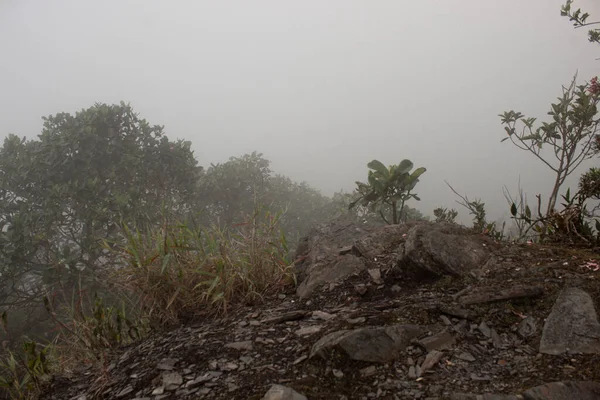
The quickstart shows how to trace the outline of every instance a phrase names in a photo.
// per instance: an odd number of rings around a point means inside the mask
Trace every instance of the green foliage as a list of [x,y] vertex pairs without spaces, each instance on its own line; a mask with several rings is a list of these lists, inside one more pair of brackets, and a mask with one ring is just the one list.
[[435,209],[434,209],[433,213],[435,218],[435,222],[439,223],[440,222],[444,222],[455,223],[455,220],[458,215],[458,210],[457,212],[454,208],[449,210],[446,208],[439,207]]
[[273,175],[270,166],[270,161],[264,158],[261,153],[254,152],[240,157],[232,157],[225,163],[213,165],[208,169],[200,181],[200,190],[202,194],[203,213],[202,222],[208,225],[214,223],[224,228],[229,227],[238,222],[254,211],[255,201],[259,201],[274,213],[285,209],[278,225],[283,229],[288,239],[293,242],[315,225],[330,217],[328,204],[332,201],[305,182],[298,183],[285,176],[277,174]]
[[582,174],[579,181],[579,191],[580,195],[587,199],[591,199],[600,200],[600,168],[593,168],[595,167],[589,169],[586,173]]
[[163,211],[171,218],[186,215],[196,210],[194,206],[197,196],[197,183],[202,171],[193,155],[190,142],[168,140],[161,126],[153,126],[137,115],[128,104],[115,105],[97,104],[74,114],[62,113],[44,118],[43,130],[37,139],[28,140],[9,134],[0,150],[0,272],[6,285],[0,285],[0,305],[9,308],[30,308],[21,315],[33,315],[29,321],[23,316],[22,327],[39,323],[40,300],[47,292],[55,289],[67,292],[76,287],[78,279],[85,279],[85,288],[99,290],[103,283],[96,278],[100,269],[113,267],[112,261],[101,245],[103,239],[118,239],[120,222],[141,226],[160,223]]
[[409,160],[405,159],[400,164],[387,167],[377,160],[373,160],[367,165],[370,170],[368,174],[368,183],[356,182],[357,188],[358,198],[349,204],[350,210],[359,204],[364,207],[370,207],[372,211],[377,211],[386,223],[390,223],[385,214],[386,208],[390,208],[392,216],[392,223],[395,224],[399,223],[403,214],[403,209],[406,201],[412,198],[420,200],[418,196],[411,192],[419,181],[419,177],[427,170],[423,167],[415,169],[411,174],[410,171],[413,167],[413,163]]
[[[51,353],[54,348],[50,345],[41,345],[34,341],[23,337],[21,351],[14,351],[6,347],[3,342],[4,352],[3,358],[0,362],[0,393],[4,392],[12,399],[33,399],[40,391],[41,387],[49,378],[55,365],[54,360],[54,355]],[[7,330],[8,318],[6,311],[2,315],[2,323],[3,329]]]
[[559,212],[554,211],[546,215],[539,213],[534,217],[529,207],[519,209],[514,202],[511,206],[511,212],[512,218],[518,222],[521,221],[525,223],[527,227],[524,232],[525,235],[531,230],[537,233],[540,242],[549,243],[566,243],[574,245],[597,246],[600,244],[600,219],[596,218],[593,212],[588,212],[585,202],[588,198],[580,191],[571,196],[570,189],[568,189],[565,195],[561,195],[563,202],[561,204],[562,208]]
[[[568,0],[561,8],[561,16],[568,17],[575,27],[576,28],[580,28],[596,24],[599,22],[587,22],[590,15],[580,9],[573,11],[571,7],[573,0]],[[596,43],[600,44],[600,29],[596,28],[588,30],[588,40],[593,43]]]
[[88,308],[84,302],[85,291],[81,289],[68,308],[62,302],[58,303],[63,305],[62,309],[57,309],[56,296],[44,298],[44,303],[47,310],[52,316],[56,324],[59,335],[54,340],[58,343],[62,343],[66,346],[76,350],[76,352],[88,358],[97,358],[103,350],[129,343],[139,339],[149,332],[143,318],[138,318],[135,322],[127,317],[124,304],[119,308],[109,305],[105,305],[104,300],[95,293],[93,298],[93,302]]
[[485,203],[479,199],[469,200],[467,196],[459,194],[447,181],[446,183],[450,188],[461,200],[457,203],[468,209],[470,214],[473,215],[473,229],[478,232],[492,237],[497,240],[503,240],[504,238],[505,223],[503,223],[502,227],[499,231],[495,222],[488,222],[486,216]]
[[[577,169],[582,162],[591,158],[597,153],[593,146],[597,139],[597,133],[599,120],[596,118],[597,112],[598,95],[588,90],[588,85],[576,86],[574,78],[569,88],[563,88],[563,95],[558,98],[558,102],[552,104],[548,114],[553,119],[549,122],[543,122],[536,127],[536,118],[527,118],[520,112],[510,111],[500,114],[501,122],[504,126],[508,136],[501,141],[510,140],[518,148],[529,152],[546,165],[555,175],[554,183],[544,215],[548,215],[554,211],[560,190],[566,179],[570,175]],[[541,150],[548,146],[551,151],[551,156],[545,155]],[[516,128],[520,123],[521,129]]]

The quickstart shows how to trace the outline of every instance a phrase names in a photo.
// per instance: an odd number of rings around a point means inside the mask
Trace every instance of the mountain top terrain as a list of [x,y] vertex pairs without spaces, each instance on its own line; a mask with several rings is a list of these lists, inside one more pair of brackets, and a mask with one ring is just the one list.
[[44,399],[98,399],[454,399],[600,399],[600,327],[596,312],[600,299],[600,269],[592,251],[566,247],[500,243],[456,224],[420,222],[374,227],[367,227],[342,218],[314,229],[298,246],[295,263],[297,284],[255,306],[235,308],[220,318],[207,317],[199,310],[193,321],[171,330],[156,332],[143,340],[113,352],[102,368],[84,366],[54,378],[40,398]]

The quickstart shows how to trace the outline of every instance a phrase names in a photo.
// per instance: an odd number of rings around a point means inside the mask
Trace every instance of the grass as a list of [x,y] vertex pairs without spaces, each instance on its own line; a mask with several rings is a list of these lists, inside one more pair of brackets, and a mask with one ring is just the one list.
[[251,305],[264,301],[265,296],[281,291],[285,287],[294,283],[293,265],[288,258],[289,251],[286,239],[278,227],[282,213],[271,213],[256,207],[252,215],[248,215],[244,221],[231,227],[209,226],[198,226],[192,223],[163,223],[161,227],[142,230],[123,226],[121,242],[104,243],[114,257],[115,265],[101,274],[105,289],[101,295],[92,294],[90,283],[79,282],[71,291],[61,287],[44,298],[44,304],[55,324],[55,336],[51,343],[40,345],[30,341],[24,342],[25,348],[5,352],[5,357],[0,360],[0,385],[11,399],[34,399],[52,366],[52,372],[67,373],[73,368],[87,363],[101,369],[105,367],[108,350],[139,340],[153,330],[188,320],[200,313],[206,315],[223,315],[236,305]]
[[220,227],[216,224],[208,227],[197,226],[191,223],[169,225],[165,222],[162,227],[143,232],[124,228],[125,244],[117,248],[123,267],[112,271],[109,280],[121,286],[122,290],[133,293],[139,300],[139,311],[155,324],[176,323],[191,317],[199,310],[209,313],[219,314],[226,313],[232,304],[252,304],[262,301],[265,295],[279,290],[293,282],[293,272],[288,255],[287,241],[278,228],[281,213],[274,214],[262,211],[257,207],[252,215],[247,216],[245,221],[229,228]]

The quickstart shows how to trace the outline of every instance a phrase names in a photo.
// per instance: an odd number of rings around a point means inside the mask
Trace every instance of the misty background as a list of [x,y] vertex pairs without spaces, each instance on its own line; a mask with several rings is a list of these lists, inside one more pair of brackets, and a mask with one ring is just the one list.
[[[42,130],[42,116],[64,112],[74,113],[97,102],[109,103],[128,102],[151,124],[162,124],[168,137],[191,140],[197,159],[204,166],[257,150],[272,162],[272,169],[299,181],[304,180],[327,195],[339,190],[353,191],[356,180],[366,180],[368,162],[376,158],[389,165],[407,158],[428,170],[415,190],[423,200],[408,202],[428,216],[438,206],[453,207],[460,211],[461,222],[471,221],[467,211],[455,203],[456,197],[443,182],[447,180],[460,192],[484,200],[490,219],[508,217],[508,207],[501,192],[504,184],[514,193],[519,177],[532,203],[536,193],[550,194],[553,178],[548,169],[536,159],[507,142],[499,144],[505,134],[497,114],[512,109],[544,120],[551,104],[561,93],[561,85],[568,84],[577,70],[580,84],[597,74],[598,61],[584,29],[575,30],[559,13],[564,0],[495,1],[459,0],[429,1],[254,1],[250,2],[129,0],[84,1],[0,0],[0,139],[11,133],[34,139]],[[580,0],[577,5],[594,15],[600,14],[600,4],[590,0]],[[569,182],[574,189],[580,173],[590,165],[582,165]]]

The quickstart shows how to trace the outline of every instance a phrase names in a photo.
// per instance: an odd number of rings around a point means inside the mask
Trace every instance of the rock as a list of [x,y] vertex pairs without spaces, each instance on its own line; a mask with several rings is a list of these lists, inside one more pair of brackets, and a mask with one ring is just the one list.
[[408,372],[408,377],[412,379],[416,379],[417,377],[415,366],[410,365]]
[[596,354],[600,353],[600,327],[593,301],[585,291],[577,288],[566,288],[561,292],[552,309],[544,325],[539,349],[540,353],[556,355],[567,353],[577,353]]
[[420,367],[420,375],[426,371],[434,367],[441,359],[443,355],[443,353],[439,351],[435,350],[433,350],[428,353]]
[[352,325],[355,325],[360,324],[366,322],[366,318],[364,317],[359,317],[355,318],[349,318],[345,321]]
[[398,358],[401,352],[405,350],[411,339],[418,337],[422,334],[422,330],[419,326],[413,325],[395,325],[386,327],[369,327],[352,330],[345,330],[333,332],[323,337],[312,346],[310,354],[311,358],[317,355],[325,359],[332,350],[339,351],[354,360],[384,363]]
[[268,317],[259,322],[267,324],[272,323],[274,324],[283,322],[299,320],[305,318],[309,313],[303,310],[296,310],[298,311],[293,311],[279,315]]
[[525,317],[521,322],[518,327],[518,332],[521,336],[525,338],[533,336],[537,331],[537,322],[535,318],[533,317]]
[[495,329],[491,329],[490,331],[490,335],[492,340],[492,342],[495,348],[500,348],[503,346],[503,342],[501,338],[498,334]]
[[288,387],[280,385],[274,384],[267,392],[262,398],[262,400],[307,400],[307,398],[294,390]]
[[600,399],[600,383],[596,382],[582,381],[578,382],[574,381],[568,381],[564,382],[555,382],[540,386],[535,387],[526,391],[522,395],[524,400],[595,400]]
[[173,372],[164,372],[162,378],[162,384],[165,389],[169,391],[175,390],[176,389],[183,384],[183,378],[179,373]]
[[403,251],[399,259],[399,267],[415,272],[417,277],[427,278],[448,276],[466,276],[471,270],[481,267],[491,257],[487,246],[483,244],[491,244],[490,240],[480,235],[473,235],[465,228],[457,225],[446,223],[421,223],[416,225],[408,231],[406,242],[403,246]]
[[238,350],[245,350],[250,351],[254,348],[253,347],[252,341],[245,341],[241,342],[236,342],[228,343],[223,346],[226,348],[230,348]]
[[477,289],[475,293],[468,294],[460,297],[459,302],[466,305],[485,303],[523,298],[538,297],[544,293],[542,287],[536,286],[516,285],[509,288],[485,287]]
[[488,375],[481,376],[474,373],[471,373],[470,376],[471,380],[476,381],[490,381],[491,379],[492,378]]
[[296,335],[301,336],[306,336],[314,334],[319,332],[322,328],[322,326],[318,325],[313,325],[315,326],[310,326],[298,329],[295,333]]
[[359,371],[359,374],[363,377],[367,377],[375,375],[377,372],[377,370],[375,366],[371,365],[371,366],[364,368]]
[[487,324],[486,325],[485,321],[482,321],[478,327],[479,331],[485,336],[489,338],[491,337],[491,330]]
[[488,393],[481,395],[456,393],[451,395],[449,399],[452,400],[522,400],[522,397],[518,397],[513,395],[493,394]]
[[464,352],[456,355],[457,358],[462,360],[465,361],[472,362],[476,361],[475,357],[469,353],[468,352]]
[[454,317],[465,319],[471,319],[472,317],[470,312],[460,307],[454,306],[443,305],[439,305],[438,310],[443,313]]
[[455,338],[448,332],[444,330],[434,335],[419,340],[419,342],[428,352],[432,350],[439,349],[446,349],[450,347],[456,343]]
[[319,286],[323,284],[338,281],[354,273],[364,270],[366,267],[361,259],[351,254],[340,256],[340,259],[330,263],[321,263],[315,264],[310,268],[310,273],[305,280],[300,283],[297,290],[297,294],[301,300],[306,298],[311,295],[314,290]]
[[318,311],[312,311],[312,316],[314,319],[325,320],[329,320],[335,317],[334,315],[321,311],[316,310]]
[[368,269],[368,272],[371,278],[375,284],[382,284],[383,282],[381,278],[381,270],[378,268],[371,268],[373,269]]
[[391,250],[397,249],[400,244],[406,240],[403,236],[416,224],[413,221],[406,224],[400,224],[384,225],[370,230],[356,239],[354,243],[354,249],[363,257],[369,260],[373,260],[377,257],[382,255]]

